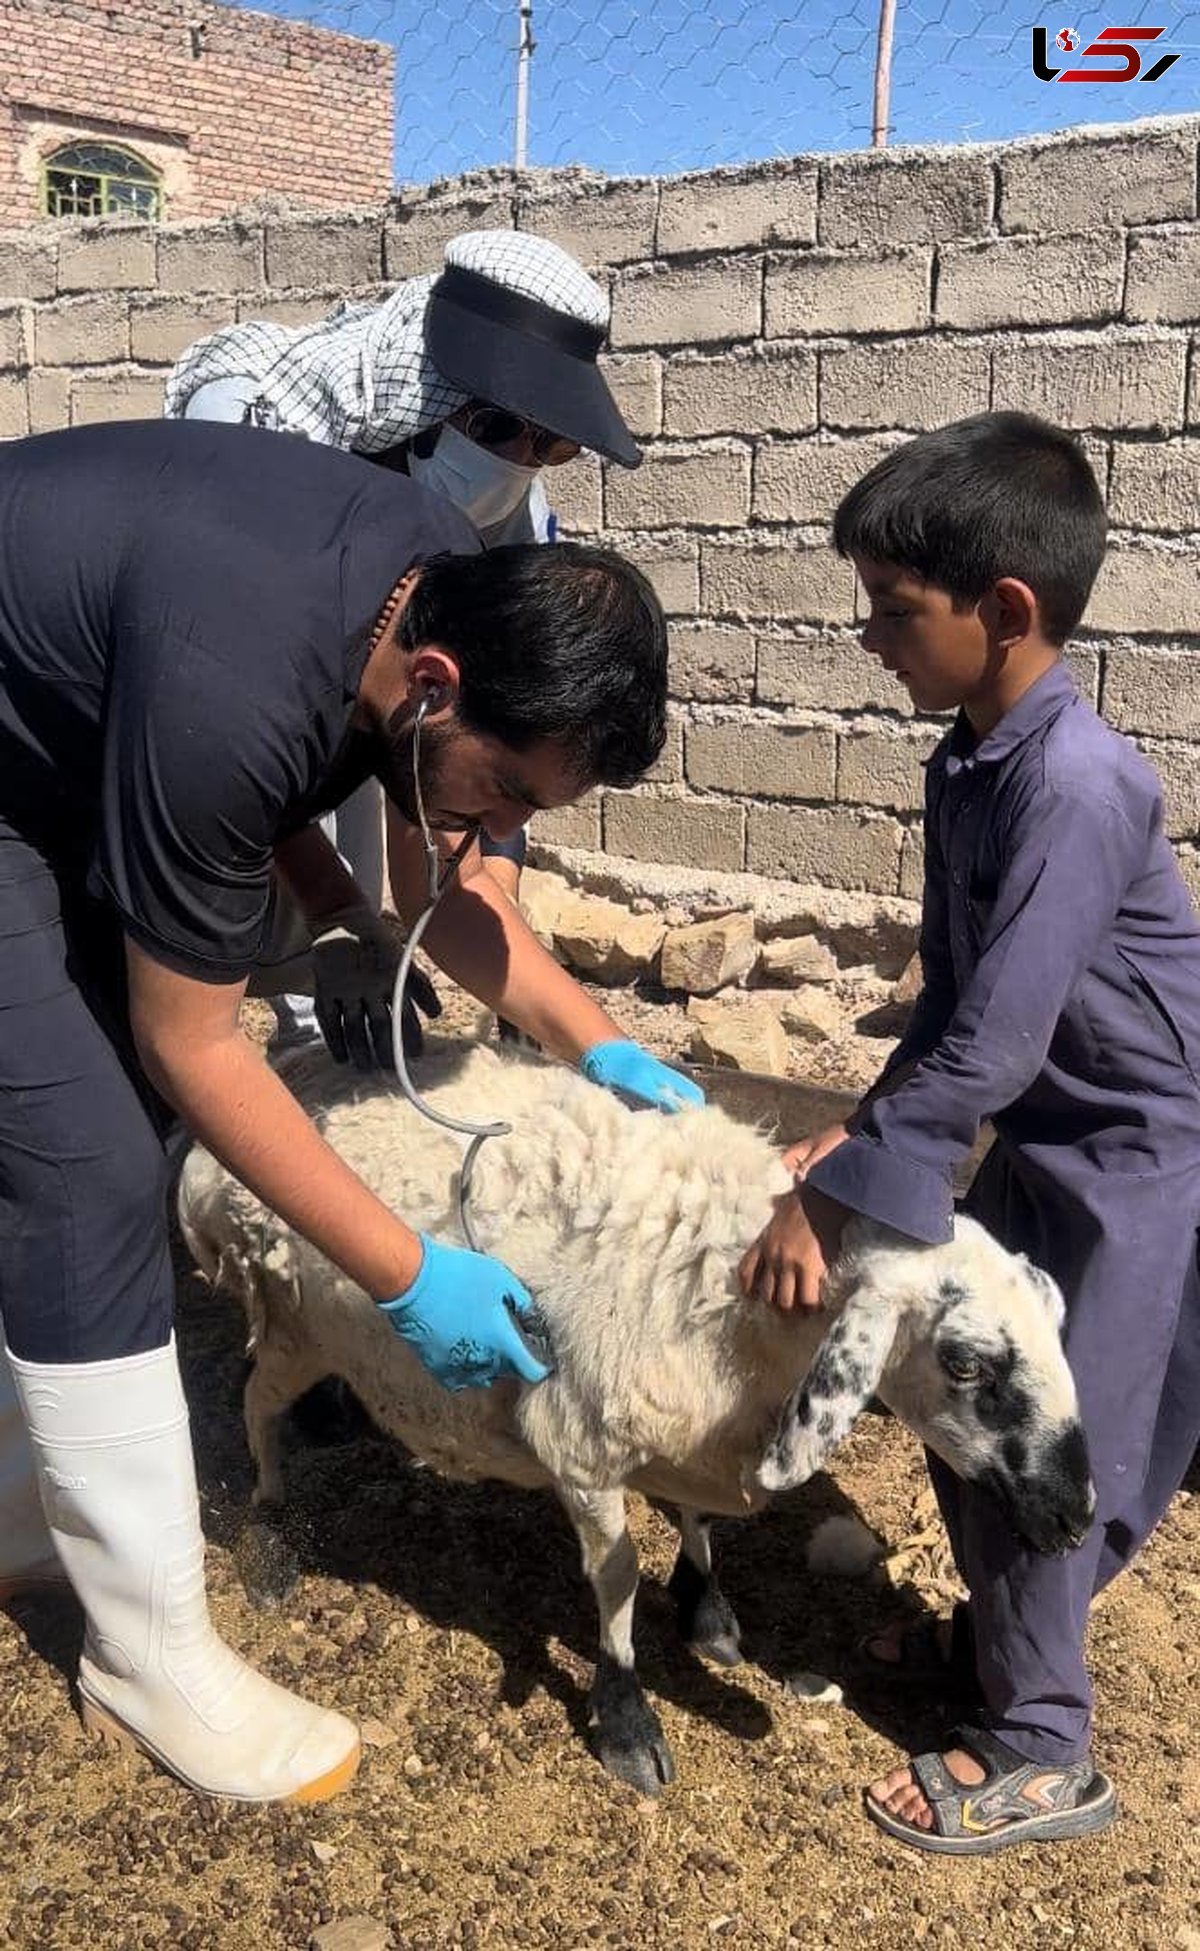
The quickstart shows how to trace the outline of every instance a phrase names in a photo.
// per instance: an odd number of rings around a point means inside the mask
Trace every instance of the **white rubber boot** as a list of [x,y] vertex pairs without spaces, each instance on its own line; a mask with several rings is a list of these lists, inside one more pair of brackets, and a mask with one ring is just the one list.
[[6,1355],[0,1349],[0,1607],[41,1588],[67,1589],[66,1575],[59,1560],[42,1509],[33,1454]]
[[186,1407],[173,1342],[145,1355],[82,1365],[36,1365],[8,1356],[41,1474],[41,1490],[55,1546],[86,1613],[87,1626],[78,1674],[84,1723],[93,1731],[142,1750],[198,1791],[248,1801],[318,1801],[336,1793],[352,1779],[361,1752],[356,1728],[339,1714],[310,1704],[255,1673],[217,1636],[208,1619],[203,1576],[203,1547]]

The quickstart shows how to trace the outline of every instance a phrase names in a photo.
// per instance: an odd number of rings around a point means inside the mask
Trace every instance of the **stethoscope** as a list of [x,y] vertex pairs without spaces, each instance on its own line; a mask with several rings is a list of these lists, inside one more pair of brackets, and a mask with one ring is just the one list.
[[483,1252],[472,1230],[468,1208],[473,1171],[478,1154],[487,1138],[509,1134],[513,1128],[507,1122],[473,1123],[451,1117],[429,1105],[416,1090],[409,1074],[403,1045],[402,1014],[404,997],[413,960],[427,926],[455,876],[467,852],[478,836],[475,828],[466,833],[441,873],[438,848],[427,819],[421,785],[420,748],[422,722],[430,708],[428,700],[422,700],[416,711],[413,728],[412,763],[416,809],[424,849],[427,885],[427,903],[411,930],[398,967],[392,997],[392,1049],[398,1081],[407,1100],[419,1114],[432,1123],[469,1139],[458,1180],[458,1210],[463,1233],[472,1251]]

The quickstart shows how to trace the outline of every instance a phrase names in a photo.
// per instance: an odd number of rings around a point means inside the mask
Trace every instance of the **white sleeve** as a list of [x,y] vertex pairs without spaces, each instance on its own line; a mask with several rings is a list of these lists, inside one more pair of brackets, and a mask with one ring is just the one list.
[[533,532],[533,539],[540,543],[552,542],[556,539],[557,527],[557,518],[551,510],[543,481],[540,475],[532,484],[528,500],[529,516]]

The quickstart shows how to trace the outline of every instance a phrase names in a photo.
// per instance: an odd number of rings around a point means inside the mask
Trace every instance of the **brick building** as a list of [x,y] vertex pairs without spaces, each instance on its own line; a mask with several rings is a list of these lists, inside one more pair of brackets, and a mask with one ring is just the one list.
[[391,188],[394,58],[391,48],[326,30],[201,0],[0,0],[0,225],[22,224],[46,216],[128,215],[176,219],[221,216],[265,192],[281,192],[314,209],[379,201]]

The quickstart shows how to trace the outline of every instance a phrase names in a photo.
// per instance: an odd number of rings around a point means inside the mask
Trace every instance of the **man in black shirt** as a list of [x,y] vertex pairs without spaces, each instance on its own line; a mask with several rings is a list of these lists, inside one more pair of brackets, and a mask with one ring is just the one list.
[[[272,433],[197,424],[133,423],[48,436],[0,448],[0,1307],[8,1359],[0,1375],[0,1585],[62,1564],[88,1615],[78,1686],[88,1723],[139,1745],[196,1788],[246,1799],[317,1799],[349,1781],[359,1756],[355,1728],[254,1675],[216,1636],[206,1618],[194,1476],[174,1348],[163,1136],[174,1116],[380,1304],[423,1362],[449,1387],[545,1375],[513,1325],[530,1298],[499,1262],[417,1236],[344,1167],[237,1026],[279,873],[315,926],[359,894],[312,818],[373,774],[407,817],[416,810],[411,730],[423,718],[420,787],[431,826],[504,833],[599,782],[631,783],[652,763],[664,739],[666,660],[662,612],[641,576],[616,556],[579,548],[480,551],[471,525],[442,499],[353,457]],[[599,1081],[669,1107],[690,1087],[631,1043],[543,949],[479,866],[475,848],[425,936],[432,957],[483,1000]],[[34,1449],[34,1469],[13,1404],[12,1384]]]

